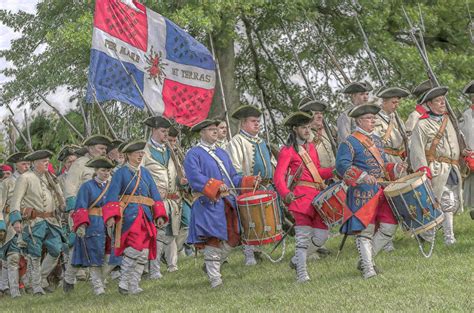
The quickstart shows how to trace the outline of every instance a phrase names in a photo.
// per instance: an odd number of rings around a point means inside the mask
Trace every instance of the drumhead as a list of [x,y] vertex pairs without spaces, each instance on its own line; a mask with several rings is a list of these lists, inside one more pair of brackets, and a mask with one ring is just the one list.
[[401,178],[390,184],[384,189],[384,193],[386,196],[393,197],[410,191],[416,188],[422,184],[427,179],[425,173],[421,172],[418,172],[411,174]]
[[259,200],[265,198],[269,196],[268,194],[253,194],[255,195],[251,195],[244,197],[246,198],[239,199],[242,200],[248,200],[246,201]]
[[241,195],[237,197],[237,204],[243,204],[241,205],[250,204],[256,204],[260,202],[264,202],[273,200],[277,197],[275,192],[274,191],[266,190],[262,190],[252,193],[248,193]]
[[325,189],[320,192],[313,200],[313,203],[319,203],[319,202],[329,198],[334,194],[338,192],[342,187],[343,189],[343,182],[341,181],[337,182],[336,182],[330,185]]

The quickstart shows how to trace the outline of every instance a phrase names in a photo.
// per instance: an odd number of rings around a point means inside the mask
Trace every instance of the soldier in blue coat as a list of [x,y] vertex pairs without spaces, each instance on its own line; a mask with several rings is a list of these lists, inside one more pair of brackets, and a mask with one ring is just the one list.
[[221,264],[226,258],[232,247],[238,246],[240,242],[239,229],[239,223],[236,210],[235,188],[252,188],[258,179],[254,176],[247,176],[243,177],[236,172],[227,153],[216,145],[218,137],[218,121],[204,120],[193,127],[191,131],[200,133],[201,140],[198,145],[189,150],[185,158],[184,167],[193,193],[194,201],[192,207],[189,229],[188,242],[203,250],[205,261],[205,267],[212,289],[222,284],[220,270]]
[[66,271],[63,284],[63,288],[65,292],[69,292],[73,290],[76,279],[77,270],[82,267],[90,267],[91,281],[94,294],[98,295],[106,293],[102,275],[102,265],[104,264],[106,233],[105,226],[102,216],[102,208],[105,204],[105,195],[110,185],[111,170],[116,166],[109,159],[102,157],[97,157],[87,162],[85,166],[95,169],[94,177],[82,184],[77,195],[74,212],[72,212],[73,226],[73,230],[76,234],[76,239],[74,243],[71,264]]
[[126,157],[126,163],[113,176],[110,187],[106,196],[106,203],[103,209],[103,218],[107,225],[108,231],[115,227],[114,252],[116,256],[122,255],[121,274],[118,291],[122,294],[136,294],[144,291],[138,286],[147,262],[156,258],[156,246],[157,232],[156,227],[162,228],[168,220],[165,209],[156,185],[149,171],[141,165],[144,155],[145,141],[133,141],[123,145],[121,151]]
[[[363,277],[367,279],[376,275],[373,259],[375,252],[380,250],[393,236],[396,230],[397,222],[383,194],[383,189],[380,183],[384,181],[394,180],[406,171],[406,163],[388,163],[383,148],[381,138],[373,134],[375,126],[375,115],[380,111],[380,107],[373,105],[359,105],[349,112],[349,116],[355,119],[356,125],[355,131],[340,144],[337,154],[336,163],[336,170],[349,187],[347,191],[347,204],[351,212],[345,212],[341,233],[352,235],[356,235],[356,242],[360,258],[359,268],[362,272]],[[376,233],[375,224],[379,226]]]

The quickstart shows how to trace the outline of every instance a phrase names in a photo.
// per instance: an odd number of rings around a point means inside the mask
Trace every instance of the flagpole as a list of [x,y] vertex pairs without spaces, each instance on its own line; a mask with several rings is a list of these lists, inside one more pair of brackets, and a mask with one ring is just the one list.
[[120,58],[117,52],[114,49],[114,53],[126,73],[131,79],[133,81],[134,85],[138,92],[144,104],[150,115],[154,115],[152,110],[151,108],[146,101],[142,92],[135,78],[127,69]]
[[227,124],[229,141],[232,137],[232,136],[229,118],[227,106],[225,96],[222,79],[220,69],[219,63],[217,57],[215,53],[212,36],[209,32],[209,37],[212,53],[216,66],[218,77],[219,83],[222,99],[222,101],[224,109],[226,122]]
[[99,102],[97,98],[95,86],[94,88],[93,84],[89,83],[90,87],[91,87],[92,95],[98,108],[106,123],[115,140],[119,138],[118,137],[111,124],[109,120]]

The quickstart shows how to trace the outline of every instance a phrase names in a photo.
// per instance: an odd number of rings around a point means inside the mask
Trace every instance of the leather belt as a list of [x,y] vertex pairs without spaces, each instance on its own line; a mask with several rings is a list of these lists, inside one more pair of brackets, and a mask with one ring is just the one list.
[[384,152],[390,155],[402,157],[405,151],[405,149],[397,149],[387,148],[383,148]]
[[325,185],[320,183],[305,181],[298,181],[296,184],[296,186],[304,186],[314,188],[319,190],[323,190],[325,187]]
[[426,153],[426,156],[427,160],[429,163],[435,161],[448,164],[455,165],[459,166],[459,160],[452,159],[447,157],[436,157],[430,154]]
[[164,198],[167,199],[171,200],[175,200],[176,201],[180,199],[180,197],[179,193],[167,193]]
[[142,204],[150,207],[154,205],[155,201],[151,198],[143,196],[136,196],[128,195],[124,195],[121,200],[121,202],[128,203],[133,203]]
[[102,208],[100,207],[94,207],[88,210],[88,214],[94,216],[100,216],[104,215],[102,213]]
[[25,209],[25,211],[30,211],[29,214],[24,215],[23,218],[27,220],[33,220],[37,218],[41,218],[43,219],[55,217],[55,216],[54,212],[47,212],[39,211],[33,208],[31,209]]

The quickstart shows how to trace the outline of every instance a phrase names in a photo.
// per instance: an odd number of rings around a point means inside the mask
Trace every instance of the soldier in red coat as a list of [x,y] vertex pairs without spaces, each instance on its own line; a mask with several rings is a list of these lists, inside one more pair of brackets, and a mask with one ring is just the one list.
[[[310,123],[313,117],[303,112],[295,112],[285,120],[285,125],[290,127],[290,134],[286,146],[280,151],[274,177],[275,188],[288,205],[289,210],[295,218],[295,229],[296,245],[295,254],[290,263],[290,267],[296,269],[298,283],[310,280],[306,266],[307,248],[312,244],[318,248],[324,245],[328,237],[328,227],[312,206],[312,202],[316,195],[325,187],[324,180],[332,177],[332,168],[321,168],[317,152],[313,143],[308,141],[311,135]],[[289,185],[287,177],[293,177],[293,182]]]

